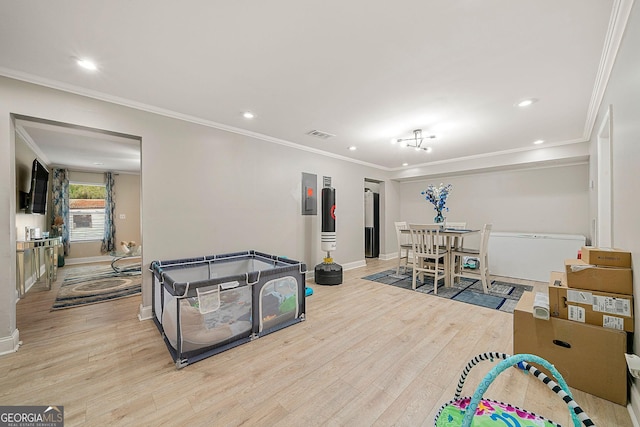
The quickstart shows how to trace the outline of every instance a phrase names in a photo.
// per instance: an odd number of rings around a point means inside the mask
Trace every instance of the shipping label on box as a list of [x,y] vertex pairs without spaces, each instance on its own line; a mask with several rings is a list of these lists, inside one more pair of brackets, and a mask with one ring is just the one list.
[[565,288],[567,295],[566,297],[568,302],[571,302],[583,304],[587,304],[591,305],[593,302],[593,295],[591,292],[571,289]]
[[623,267],[627,268],[631,268],[631,253],[622,249],[588,246],[583,246],[581,252],[583,261],[588,264],[603,266]]
[[568,305],[568,320],[579,321],[577,322],[585,323],[586,316],[585,315],[585,309],[581,307],[570,305]]
[[631,299],[628,298],[597,295],[591,292],[572,289],[566,289],[567,296],[566,297],[568,302],[591,305],[593,310],[593,311],[630,317],[632,315],[631,304]]
[[622,298],[616,298],[601,296],[593,296],[593,302],[592,306],[594,311],[623,316],[630,317],[631,315],[631,300]]
[[624,319],[617,317],[605,315],[603,317],[603,327],[611,329],[614,329],[623,331],[624,329]]

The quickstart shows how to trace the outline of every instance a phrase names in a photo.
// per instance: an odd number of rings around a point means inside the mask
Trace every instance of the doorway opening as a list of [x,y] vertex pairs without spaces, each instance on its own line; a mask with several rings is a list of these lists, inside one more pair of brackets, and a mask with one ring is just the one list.
[[381,226],[383,222],[381,219],[380,196],[383,186],[381,181],[374,180],[365,178],[364,187],[364,238],[365,258],[377,258],[380,256],[381,240]]
[[[76,184],[105,187],[105,172],[111,172],[115,181],[115,215],[112,220],[116,230],[115,242],[122,240],[142,241],[141,154],[142,141],[140,137],[28,116],[12,114],[13,136],[15,168],[14,172],[15,196],[17,201],[21,191],[29,191],[31,170],[29,165],[36,159],[45,165],[53,182],[53,171],[67,170],[66,178]],[[112,257],[101,252],[102,236],[88,234],[78,239],[78,232],[87,232],[97,227],[104,216],[90,214],[58,218],[64,221],[70,233],[72,227],[77,227],[75,239],[67,256],[59,255],[63,259],[51,261],[58,267],[74,264],[111,261]],[[54,201],[49,187],[45,214],[35,215],[20,208],[20,203],[15,203],[15,229],[20,230],[27,226],[36,227],[56,237],[60,235],[57,214],[53,216]],[[31,274],[32,271],[46,270],[47,265],[42,254],[28,253],[25,257],[25,271],[30,273],[24,280],[26,291],[37,282],[41,274]],[[17,233],[16,241],[24,240],[24,234]],[[56,271],[57,279],[61,281],[60,271]]]

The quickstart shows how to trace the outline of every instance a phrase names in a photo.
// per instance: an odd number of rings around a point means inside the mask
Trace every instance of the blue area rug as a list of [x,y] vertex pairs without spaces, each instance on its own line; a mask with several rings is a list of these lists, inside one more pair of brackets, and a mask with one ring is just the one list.
[[[458,283],[449,288],[444,286],[444,281],[440,280],[438,284],[438,292],[436,296],[506,312],[513,313],[515,307],[520,298],[525,291],[530,291],[534,288],[529,285],[522,285],[494,280],[490,284],[489,292],[485,294],[480,280],[465,278],[460,278]],[[412,272],[409,268],[406,273],[395,275],[396,270],[388,270],[364,277],[364,279],[412,290]],[[416,281],[416,291],[428,294],[434,294],[433,278],[425,276],[424,282]]]

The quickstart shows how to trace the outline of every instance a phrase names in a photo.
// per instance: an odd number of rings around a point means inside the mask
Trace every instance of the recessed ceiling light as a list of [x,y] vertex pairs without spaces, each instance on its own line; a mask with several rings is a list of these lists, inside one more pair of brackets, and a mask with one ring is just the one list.
[[88,59],[79,59],[78,58],[77,63],[80,67],[93,71],[97,70],[97,65],[92,61]]
[[410,165],[406,162],[402,163],[402,166],[406,166]]
[[93,165],[100,166],[105,164],[101,162],[93,162]]
[[544,140],[540,139],[535,141],[534,140],[533,144],[538,145],[539,145],[544,143]]
[[351,146],[347,148],[351,151],[353,151],[357,150],[357,147],[356,146]]
[[533,98],[528,98],[530,99],[525,99],[521,101],[516,104],[519,107],[526,107],[531,105],[536,102],[537,102],[537,99]]
[[247,119],[252,119],[256,116],[251,112],[248,112],[248,111],[243,113],[243,117]]

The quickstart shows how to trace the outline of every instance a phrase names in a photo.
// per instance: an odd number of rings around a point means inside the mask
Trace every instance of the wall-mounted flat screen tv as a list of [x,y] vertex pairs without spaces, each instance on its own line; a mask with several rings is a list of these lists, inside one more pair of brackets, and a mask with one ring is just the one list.
[[49,174],[45,167],[35,158],[32,165],[31,186],[28,196],[28,202],[26,210],[27,213],[44,214],[46,213],[46,205],[48,189],[48,178]]

